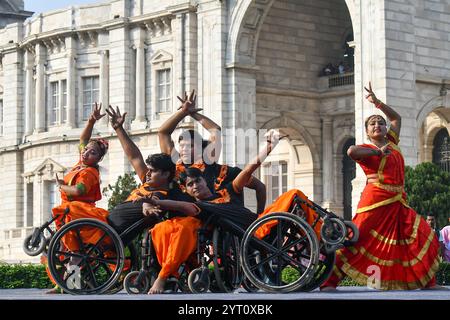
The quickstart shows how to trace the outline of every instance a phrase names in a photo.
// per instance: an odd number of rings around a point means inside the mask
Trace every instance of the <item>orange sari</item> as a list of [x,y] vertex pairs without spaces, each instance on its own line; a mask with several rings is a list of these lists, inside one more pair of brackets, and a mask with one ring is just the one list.
[[[337,252],[336,263],[333,276],[322,286],[336,286],[345,273],[358,283],[384,290],[408,290],[426,287],[435,282],[434,275],[438,268],[439,264],[438,256],[439,244],[433,232],[423,218],[407,205],[404,189],[404,160],[395,133],[390,130],[388,134],[390,154],[386,156],[370,156],[356,162],[362,167],[366,175],[377,174],[379,182],[367,184],[362,193],[356,214],[353,220],[360,232],[358,243],[351,247],[345,248]],[[374,145],[364,144],[363,147],[376,149]]]
[[[101,199],[99,172],[96,168],[90,167],[82,167],[80,162],[71,169],[71,170],[64,178],[65,185],[76,186],[85,190],[82,196],[69,196],[62,192],[61,193],[62,204],[52,209],[53,216],[60,215],[60,217],[55,221],[57,229],[61,228],[64,221],[65,225],[71,221],[83,218],[93,218],[101,221],[107,223],[108,211],[95,206],[95,202]],[[84,228],[80,234],[84,242],[95,244],[100,238],[103,232],[90,228]],[[79,247],[78,241],[73,234],[69,233],[62,238],[63,242],[67,248],[73,251],[77,251]],[[69,211],[63,222],[62,216],[67,207]]]

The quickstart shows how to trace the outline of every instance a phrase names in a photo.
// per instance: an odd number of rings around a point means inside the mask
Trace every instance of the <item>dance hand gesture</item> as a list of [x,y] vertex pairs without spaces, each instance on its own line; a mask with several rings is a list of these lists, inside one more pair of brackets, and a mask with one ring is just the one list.
[[102,114],[100,112],[102,107],[102,103],[98,104],[97,103],[96,101],[93,106],[94,107],[92,112],[89,118],[89,121],[93,121],[94,122],[99,120],[106,115],[106,113]]
[[115,130],[123,126],[127,112],[125,112],[122,116],[119,109],[117,105],[116,108],[116,110],[111,106],[110,105],[106,111],[110,117],[110,121],[113,128]]
[[267,143],[273,148],[274,147],[278,144],[280,140],[286,137],[288,137],[288,135],[279,130],[270,129],[265,135]]
[[380,156],[386,156],[390,154],[391,154],[391,150],[387,147],[389,147],[389,143],[387,143],[387,144],[383,146],[380,148],[379,149],[381,153]]
[[182,98],[178,96],[177,97],[180,101],[183,104],[177,109],[180,110],[180,109],[184,112],[189,115],[193,114],[202,110],[204,110],[200,108],[196,109],[196,99],[197,97],[195,93],[195,90],[193,89],[188,98],[186,91],[184,97],[185,98]]
[[376,105],[377,105],[381,102],[380,101],[376,96],[372,89],[370,80],[369,83],[369,89],[365,87],[364,88],[368,93],[365,98],[370,102]]
[[60,192],[61,190],[61,186],[66,185],[64,181],[65,180],[59,179],[59,178],[57,174],[55,172],[55,179],[56,185]]

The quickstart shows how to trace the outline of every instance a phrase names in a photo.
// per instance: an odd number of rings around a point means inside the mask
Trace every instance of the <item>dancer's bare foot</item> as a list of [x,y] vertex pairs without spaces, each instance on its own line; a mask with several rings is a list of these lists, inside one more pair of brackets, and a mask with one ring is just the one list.
[[62,292],[62,290],[57,286],[55,286],[55,287],[45,292],[45,294],[61,294]]
[[322,292],[335,293],[339,291],[334,287],[328,286],[327,286],[325,287],[321,287],[320,290]]
[[153,285],[150,289],[148,293],[149,294],[160,294],[164,292],[165,282],[166,284],[166,280],[167,279],[158,277],[155,281]]

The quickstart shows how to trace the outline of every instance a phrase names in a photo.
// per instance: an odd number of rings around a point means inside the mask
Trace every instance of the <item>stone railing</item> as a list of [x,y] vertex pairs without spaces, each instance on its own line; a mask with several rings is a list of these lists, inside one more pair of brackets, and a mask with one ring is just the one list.
[[346,73],[342,74],[337,74],[328,76],[328,87],[330,88],[344,86],[349,85],[353,85],[354,83],[354,73]]

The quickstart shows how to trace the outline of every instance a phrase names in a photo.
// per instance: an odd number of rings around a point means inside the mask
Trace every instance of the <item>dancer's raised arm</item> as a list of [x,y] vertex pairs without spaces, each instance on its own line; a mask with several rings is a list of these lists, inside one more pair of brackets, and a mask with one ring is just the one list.
[[122,116],[119,109],[116,105],[116,110],[110,106],[106,111],[110,117],[110,122],[113,128],[116,132],[122,147],[127,157],[141,181],[145,183],[145,176],[148,170],[147,166],[143,158],[142,154],[136,145],[128,135],[123,126],[127,112],[125,112]]
[[374,104],[376,108],[380,109],[386,116],[389,120],[391,124],[390,129],[396,134],[397,138],[400,136],[401,122],[401,118],[400,114],[395,111],[395,110],[378,99],[373,91],[371,86],[371,82],[369,82],[369,88],[364,87],[368,94],[366,95],[366,99],[370,102]]

